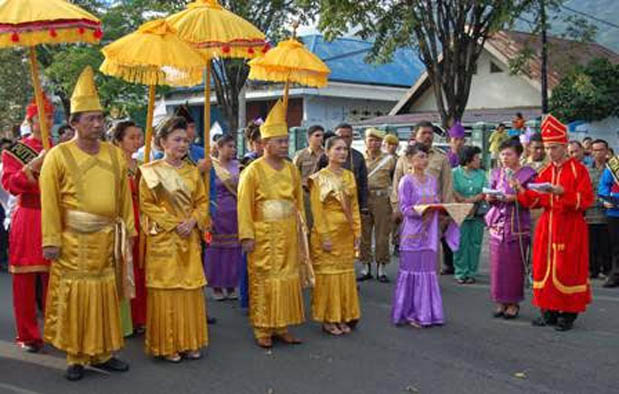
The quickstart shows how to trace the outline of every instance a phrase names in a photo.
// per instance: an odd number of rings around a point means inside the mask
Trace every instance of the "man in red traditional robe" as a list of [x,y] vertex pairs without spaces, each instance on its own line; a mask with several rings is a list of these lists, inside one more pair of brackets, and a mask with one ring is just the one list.
[[[11,221],[9,240],[9,271],[13,276],[13,302],[17,334],[17,345],[30,352],[38,352],[43,344],[37,321],[37,306],[36,298],[37,278],[40,278],[42,302],[44,308],[48,279],[49,261],[44,260],[42,252],[41,217],[40,192],[38,182],[38,176],[44,157],[37,107],[33,101],[27,108],[26,118],[30,126],[32,134],[22,139],[3,151],[2,156],[3,169],[1,179],[3,187],[18,199],[18,204]],[[53,108],[51,103],[45,98],[46,123],[51,127]]]
[[588,233],[584,215],[585,210],[593,204],[594,196],[587,168],[567,155],[567,128],[550,114],[542,122],[542,137],[545,150],[551,162],[540,171],[535,183],[538,185],[547,183],[546,187],[533,191],[531,184],[527,191],[517,184],[513,185],[518,189],[518,201],[524,206],[530,208],[543,208],[543,213],[536,228],[533,255],[533,304],[541,309],[542,316],[534,320],[533,324],[537,326],[553,325],[557,331],[566,331],[571,329],[578,314],[585,311],[586,307],[591,301],[591,292],[588,280]]

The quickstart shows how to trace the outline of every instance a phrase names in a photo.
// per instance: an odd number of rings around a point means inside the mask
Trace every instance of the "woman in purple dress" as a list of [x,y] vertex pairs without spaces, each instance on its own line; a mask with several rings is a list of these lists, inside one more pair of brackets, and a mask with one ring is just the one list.
[[[237,299],[235,289],[239,284],[239,270],[242,260],[242,254],[238,238],[237,205],[237,186],[239,178],[239,163],[235,160],[236,150],[234,138],[226,134],[217,141],[219,155],[219,159],[213,159],[213,166],[216,176],[217,209],[213,222],[212,242],[205,251],[205,272],[209,287],[213,288],[215,300],[219,301],[226,299]],[[226,288],[226,295],[222,290]]]
[[[414,144],[407,148],[406,157],[412,167],[411,173],[405,175],[401,180],[399,186],[399,195],[400,209],[404,217],[401,230],[400,247],[400,264],[392,308],[392,323],[397,324],[407,323],[416,328],[442,324],[445,322],[442,303],[442,299],[437,276],[437,258],[439,238],[439,211],[430,207],[421,216],[415,209],[416,205],[440,203],[436,177],[435,178],[425,172],[429,162],[428,148],[420,144]],[[445,234],[446,239],[452,250],[457,250],[459,242],[459,230],[452,221]]]
[[536,172],[533,168],[520,166],[520,157],[523,151],[523,147],[517,139],[511,139],[501,143],[499,157],[503,167],[492,170],[489,187],[503,193],[500,197],[488,195],[486,200],[492,205],[486,216],[486,223],[489,228],[489,236],[491,267],[491,298],[497,304],[493,316],[508,319],[517,318],[519,311],[519,304],[524,298],[524,285],[526,258],[530,242],[531,220],[529,210],[516,203],[516,193],[510,185],[511,180],[516,180],[525,187],[535,178]]

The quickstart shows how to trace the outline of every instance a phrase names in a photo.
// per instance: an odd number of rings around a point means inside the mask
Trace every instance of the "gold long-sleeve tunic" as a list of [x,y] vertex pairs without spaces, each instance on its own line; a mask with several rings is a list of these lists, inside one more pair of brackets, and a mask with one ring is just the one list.
[[286,161],[283,169],[275,170],[261,157],[251,163],[241,174],[238,197],[239,240],[250,239],[255,241],[255,250],[248,254],[248,263],[250,306],[250,321],[255,328],[283,328],[289,325],[302,323],[304,319],[304,311],[300,277],[297,224],[297,213],[303,214],[303,194],[299,172],[293,164]]
[[[316,279],[312,300],[312,315],[314,320],[327,323],[342,323],[360,319],[360,312],[354,268],[355,254],[354,240],[361,236],[361,222],[357,197],[357,190],[354,174],[346,169],[339,175],[326,168],[310,177],[309,185],[312,211],[315,218],[311,236],[311,253]],[[322,244],[328,240],[332,246],[331,251],[325,251]]]
[[48,295],[46,309],[44,339],[54,346],[70,354],[94,357],[118,350],[123,344],[119,312],[119,300],[116,282],[114,252],[115,240],[120,242],[118,230],[120,223],[124,224],[128,236],[135,236],[132,202],[128,185],[126,163],[122,152],[111,144],[101,143],[99,153],[90,155],[78,148],[75,140],[54,147],[46,156],[40,178],[42,210],[42,225],[43,247],[55,246],[60,248],[60,257],[51,264]]
[[[144,219],[147,247],[145,258],[145,270],[147,293],[147,313],[145,347],[147,353],[157,356],[168,356],[181,352],[198,350],[209,342],[206,321],[206,308],[203,291],[206,281],[202,265],[201,242],[201,234],[207,222],[207,199],[203,181],[196,167],[184,162],[180,168],[175,168],[162,159],[141,166],[140,195],[140,206]],[[182,237],[175,232],[178,225],[189,218],[195,218],[197,225],[188,237]]]

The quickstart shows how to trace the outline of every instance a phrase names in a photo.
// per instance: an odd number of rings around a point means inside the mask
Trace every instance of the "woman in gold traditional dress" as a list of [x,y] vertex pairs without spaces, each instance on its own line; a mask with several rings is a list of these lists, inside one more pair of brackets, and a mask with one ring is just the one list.
[[314,217],[314,224],[311,235],[311,255],[316,277],[312,300],[312,309],[313,319],[323,323],[323,331],[333,335],[350,334],[351,328],[360,318],[360,312],[354,268],[355,252],[358,248],[361,226],[355,178],[352,172],[342,168],[348,154],[348,146],[341,137],[331,137],[326,144],[326,153],[329,160],[328,166],[309,178],[311,206]]
[[180,362],[182,358],[197,359],[201,357],[201,349],[208,341],[205,300],[203,290],[206,282],[202,266],[201,249],[201,234],[207,223],[207,200],[204,184],[197,168],[182,160],[187,154],[189,145],[186,133],[186,121],[178,116],[167,120],[158,131],[156,138],[165,153],[164,158],[141,166],[140,195],[140,207],[145,219],[143,225],[147,235],[146,259],[147,315],[145,349],[148,354],[161,357],[172,362]]

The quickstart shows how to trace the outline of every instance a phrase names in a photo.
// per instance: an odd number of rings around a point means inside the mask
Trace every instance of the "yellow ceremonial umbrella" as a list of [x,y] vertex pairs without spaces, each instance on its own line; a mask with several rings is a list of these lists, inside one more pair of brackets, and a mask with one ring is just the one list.
[[[248,21],[222,7],[217,0],[197,0],[192,3],[188,4],[186,9],[168,17],[167,21],[177,29],[179,37],[201,52],[205,58],[206,66],[204,85],[204,138],[205,160],[210,157],[210,90],[211,62],[212,58],[240,58],[249,59],[267,52],[270,48],[265,39],[265,35]],[[206,194],[209,195],[210,185],[208,174],[206,174]]]
[[327,86],[330,70],[324,62],[310,51],[300,42],[295,39],[295,33],[293,33],[293,37],[287,40],[280,42],[277,46],[261,57],[249,61],[250,71],[248,78],[254,80],[259,80],[275,82],[284,82],[284,108],[287,114],[290,83],[293,82],[306,86],[319,88]]
[[182,86],[192,86],[200,83],[203,77],[202,70],[204,62],[202,56],[183,41],[177,37],[176,32],[165,20],[155,20],[143,24],[138,30],[115,41],[102,49],[105,59],[99,70],[105,74],[117,77],[128,82],[149,85],[149,95],[145,143],[145,162],[149,162],[153,127],[153,117],[155,98],[155,87],[159,85]]
[[62,0],[5,0],[0,3],[0,48],[21,47],[29,47],[29,53],[30,67],[41,130],[42,141],[45,149],[49,150],[49,131],[45,114],[42,91],[38,73],[38,64],[36,58],[35,46],[41,44],[82,43],[98,43],[102,36],[101,23],[99,19],[79,7]]

